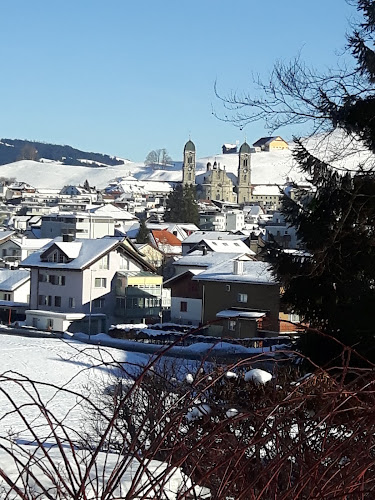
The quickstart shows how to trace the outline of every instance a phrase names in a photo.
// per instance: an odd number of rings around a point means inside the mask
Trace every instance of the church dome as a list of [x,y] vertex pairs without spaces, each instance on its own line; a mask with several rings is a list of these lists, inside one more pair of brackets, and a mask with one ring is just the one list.
[[185,144],[184,151],[190,151],[195,152],[195,147],[194,143],[190,140]]
[[244,142],[241,146],[240,151],[239,149],[239,154],[246,153],[251,153],[251,151],[250,146],[246,143],[248,142]]

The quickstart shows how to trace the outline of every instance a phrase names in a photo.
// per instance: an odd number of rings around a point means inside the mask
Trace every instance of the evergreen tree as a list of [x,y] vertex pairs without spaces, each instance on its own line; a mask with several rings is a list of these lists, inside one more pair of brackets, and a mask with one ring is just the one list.
[[[314,327],[348,345],[353,345],[366,356],[373,358],[375,351],[375,327],[372,315],[372,308],[375,303],[375,175],[373,169],[366,169],[359,165],[357,172],[340,171],[311,155],[299,140],[294,155],[301,168],[310,178],[316,189],[313,197],[307,198],[305,191],[297,190],[297,199],[284,198],[282,210],[288,222],[297,228],[297,235],[311,256],[294,258],[272,245],[269,252],[277,273],[285,288],[284,301]],[[375,153],[375,89],[371,86],[375,79],[375,54],[365,42],[372,38],[375,27],[375,1],[359,1],[358,6],[364,15],[364,21],[349,39],[349,46],[357,60],[356,89],[345,86],[340,99],[327,93],[322,97],[327,114],[333,127],[340,127],[350,134],[356,134],[371,151]],[[341,352],[341,346],[311,332],[302,339],[301,346],[305,353],[319,363],[326,363]],[[343,75],[342,84],[349,78]]]
[[[375,327],[371,310],[375,302],[375,174],[372,166],[359,165],[355,172],[340,170],[312,155],[301,141],[297,141],[294,155],[302,170],[309,178],[315,189],[312,194],[297,189],[296,198],[284,197],[282,211],[288,222],[296,228],[298,237],[307,251],[302,256],[284,252],[274,241],[266,250],[284,290],[283,302],[318,330],[354,347],[368,357],[375,358]],[[276,65],[270,83],[260,86],[265,94],[260,97],[239,100],[235,94],[224,100],[226,104],[242,111],[231,119],[240,126],[263,117],[271,129],[284,125],[299,124],[312,120],[315,126],[313,131],[343,129],[350,138],[360,138],[363,147],[375,154],[375,54],[373,50],[375,38],[375,0],[357,0],[357,8],[364,19],[348,38],[348,47],[354,57],[354,66],[347,71],[336,70],[322,76],[309,69],[298,59],[289,64],[280,63]],[[326,337],[311,333],[302,336],[301,349],[317,363],[330,362],[342,349],[337,343],[328,341]],[[344,150],[337,152],[337,156],[349,154]]]
[[173,190],[168,197],[166,204],[166,209],[164,219],[167,222],[174,222],[191,223],[199,225],[199,211],[196,199],[195,186],[183,186],[179,184]]
[[149,241],[149,235],[150,231],[147,227],[145,219],[141,219],[140,222],[139,230],[136,239],[136,243],[141,244],[148,243]]

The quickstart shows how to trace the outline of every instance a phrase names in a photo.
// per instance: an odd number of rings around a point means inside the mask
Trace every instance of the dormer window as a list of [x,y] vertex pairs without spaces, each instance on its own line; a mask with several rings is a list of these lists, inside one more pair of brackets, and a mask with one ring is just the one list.
[[47,261],[50,262],[58,262],[58,252],[57,250],[53,252],[49,255],[48,254]]

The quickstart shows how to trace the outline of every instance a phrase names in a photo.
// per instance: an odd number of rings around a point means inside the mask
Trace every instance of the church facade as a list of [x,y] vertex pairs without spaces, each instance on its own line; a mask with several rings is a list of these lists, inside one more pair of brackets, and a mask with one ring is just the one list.
[[224,201],[231,203],[237,203],[237,196],[234,190],[235,186],[225,170],[220,168],[220,166],[215,161],[214,164],[208,163],[207,166],[207,170],[201,185],[200,194],[200,199]]
[[[203,178],[203,182],[197,186],[197,195],[199,199],[225,201],[223,202],[245,204],[250,202],[252,194],[251,175],[251,150],[249,145],[245,141],[242,145],[239,151],[239,158],[237,179],[234,183],[223,166],[223,169],[215,160],[214,164],[208,163],[206,171]],[[195,185],[196,167],[196,147],[190,139],[185,145],[184,150],[184,157],[182,173],[182,182],[184,186],[189,185]]]

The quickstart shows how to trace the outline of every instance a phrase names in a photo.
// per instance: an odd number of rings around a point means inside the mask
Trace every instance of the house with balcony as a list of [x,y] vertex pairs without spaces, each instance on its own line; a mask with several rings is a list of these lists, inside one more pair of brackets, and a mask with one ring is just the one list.
[[[125,291],[121,292],[119,281],[125,275],[136,275],[142,272],[154,273],[154,269],[135,249],[118,238],[82,239],[73,240],[69,235],[62,238],[56,238],[46,246],[30,255],[20,264],[31,271],[30,308],[26,313],[26,321],[28,325],[41,329],[49,329],[59,331],[80,331],[92,334],[106,331],[111,323],[128,321],[125,308],[119,309],[118,297],[126,297]],[[153,303],[144,301],[146,307],[153,307]],[[129,281],[123,283],[125,289],[128,285]],[[146,311],[145,317],[150,314]]]
[[117,318],[117,323],[156,323],[161,321],[163,311],[166,307],[165,300],[163,300],[163,279],[160,275],[147,271],[119,271],[117,275],[115,291],[116,297],[115,317]]

